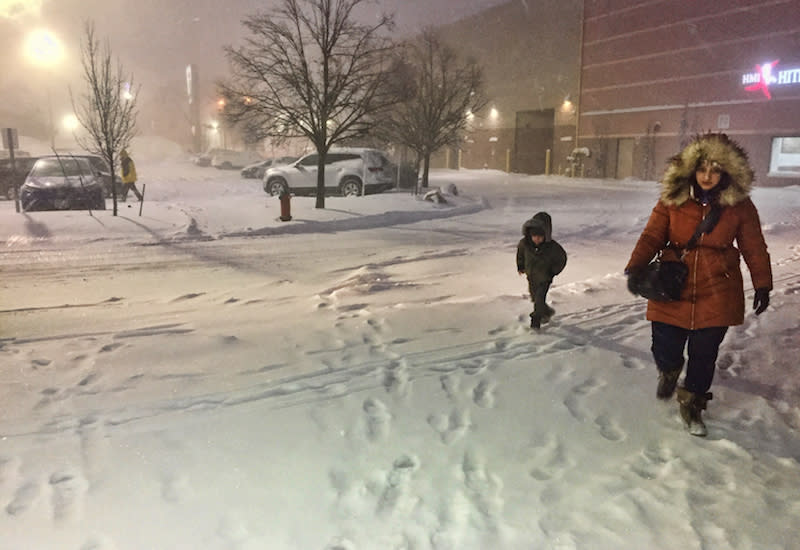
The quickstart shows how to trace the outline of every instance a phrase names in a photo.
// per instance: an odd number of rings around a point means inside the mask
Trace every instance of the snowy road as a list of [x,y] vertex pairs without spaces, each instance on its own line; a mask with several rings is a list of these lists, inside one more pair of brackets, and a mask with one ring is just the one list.
[[[797,193],[761,197],[777,285],[769,312],[731,330],[720,357],[706,441],[685,435],[672,404],[656,402],[644,302],[627,294],[620,270],[651,205],[652,191],[627,181],[611,185],[521,181],[462,182],[466,194],[486,201],[479,211],[448,217],[416,211],[387,225],[314,232],[258,236],[257,214],[246,205],[264,199],[233,181],[220,183],[242,198],[238,211],[253,220],[212,220],[216,212],[199,198],[166,199],[184,188],[164,186],[144,228],[104,239],[75,227],[64,228],[70,239],[26,239],[15,229],[2,251],[0,477],[0,547],[70,550],[210,549],[429,550],[640,548],[790,549],[794,543],[800,473],[797,312],[800,308],[800,251],[796,221],[783,215],[796,207]],[[528,298],[512,263],[521,221],[541,207],[553,212],[558,237],[570,253],[570,263],[549,294],[558,316],[538,335],[527,329]],[[59,224],[77,223],[66,213],[40,213],[35,219],[54,235]],[[320,214],[354,218],[362,202]],[[191,212],[191,220],[174,222],[167,212]],[[102,218],[109,235],[116,231],[113,220]]]

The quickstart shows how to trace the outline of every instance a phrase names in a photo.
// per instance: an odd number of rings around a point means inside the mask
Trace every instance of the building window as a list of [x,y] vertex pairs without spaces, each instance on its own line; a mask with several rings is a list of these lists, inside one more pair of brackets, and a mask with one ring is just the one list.
[[773,138],[771,156],[769,177],[796,177],[800,176],[800,137],[780,137]]

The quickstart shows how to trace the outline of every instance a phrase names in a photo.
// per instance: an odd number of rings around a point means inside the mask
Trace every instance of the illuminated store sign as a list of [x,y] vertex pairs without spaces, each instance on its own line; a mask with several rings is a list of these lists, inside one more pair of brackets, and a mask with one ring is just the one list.
[[774,86],[780,86],[796,84],[800,84],[800,68],[777,69],[779,60],[775,60],[755,67],[756,72],[747,73],[742,76],[742,83],[745,87],[745,91],[760,91],[769,99],[771,99],[770,88]]

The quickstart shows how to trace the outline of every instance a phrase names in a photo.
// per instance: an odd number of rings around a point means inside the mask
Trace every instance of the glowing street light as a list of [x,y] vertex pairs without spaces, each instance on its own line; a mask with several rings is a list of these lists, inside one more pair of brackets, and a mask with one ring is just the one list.
[[125,84],[124,82],[124,88],[121,94],[121,98],[125,101],[129,101],[133,99],[134,97],[130,89],[131,84],[126,82]]
[[66,115],[62,119],[62,127],[67,130],[73,132],[79,128],[79,122],[77,118],[74,114],[71,113]]
[[30,33],[27,38],[25,51],[32,62],[38,65],[48,67],[55,65],[62,60],[64,52],[60,43],[54,35],[48,31],[43,29],[39,29]]

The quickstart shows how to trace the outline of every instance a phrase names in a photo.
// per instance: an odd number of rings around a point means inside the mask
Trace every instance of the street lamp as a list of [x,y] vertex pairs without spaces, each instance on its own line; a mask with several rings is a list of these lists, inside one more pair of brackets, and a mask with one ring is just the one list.
[[[51,68],[57,64],[63,57],[63,49],[60,43],[53,34],[46,30],[41,29],[31,32],[28,36],[25,50],[30,61],[36,65],[45,68]],[[52,148],[55,149],[55,129],[53,119],[53,112],[51,95],[49,82],[46,77],[45,84],[47,95],[50,139]]]
[[79,127],[79,122],[75,114],[66,114],[62,119],[62,127],[67,130],[71,132],[75,132]]

